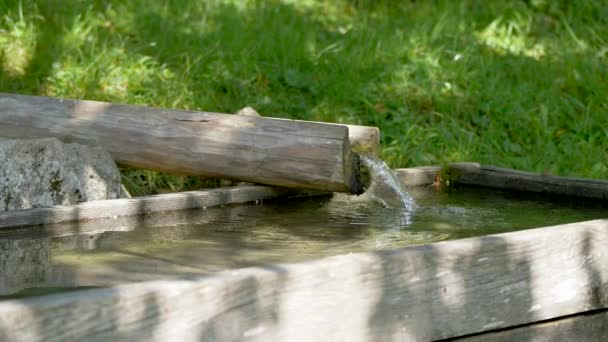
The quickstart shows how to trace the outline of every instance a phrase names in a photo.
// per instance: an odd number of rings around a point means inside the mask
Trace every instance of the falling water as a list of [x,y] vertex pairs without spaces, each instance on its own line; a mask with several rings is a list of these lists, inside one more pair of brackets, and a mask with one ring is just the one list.
[[360,162],[369,170],[370,184],[365,193],[369,197],[387,207],[398,208],[404,208],[406,212],[410,212],[414,209],[415,203],[411,195],[405,190],[397,177],[384,161],[374,155],[368,154],[360,154]]

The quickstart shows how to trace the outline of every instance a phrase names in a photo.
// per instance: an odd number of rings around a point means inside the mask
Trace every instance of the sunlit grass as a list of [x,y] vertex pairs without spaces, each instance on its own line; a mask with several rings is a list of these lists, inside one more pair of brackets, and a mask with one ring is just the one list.
[[[0,51],[1,61],[0,91],[101,100],[155,106],[233,112],[248,105],[268,116],[380,126],[382,133],[382,155],[394,168],[467,160],[533,171],[608,179],[608,4],[602,1],[515,1],[503,2],[447,1],[430,2],[345,0],[327,2],[318,0],[232,1],[226,0],[153,2],[140,0],[96,2],[81,1],[61,2],[0,0]],[[139,193],[155,192],[203,186],[196,178],[171,176],[138,170],[123,171],[127,186]]]
[[545,46],[541,43],[535,43],[530,38],[530,34],[533,24],[533,18],[530,16],[517,15],[514,19],[507,21],[500,17],[491,22],[487,27],[480,31],[477,35],[478,39],[484,44],[499,53],[521,55],[534,58],[539,59],[545,55]]
[[22,7],[20,5],[14,16],[6,16],[0,19],[3,28],[0,32],[0,47],[1,67],[3,73],[13,77],[18,77],[23,76],[34,52],[36,31],[36,27],[34,23],[37,18],[24,15]]

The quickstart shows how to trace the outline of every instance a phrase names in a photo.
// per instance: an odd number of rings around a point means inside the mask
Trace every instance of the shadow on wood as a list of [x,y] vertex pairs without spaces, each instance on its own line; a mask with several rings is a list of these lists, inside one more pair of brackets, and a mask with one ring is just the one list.
[[233,340],[295,340],[349,341],[384,340],[423,341],[444,339],[495,330],[608,307],[608,254],[604,253],[608,240],[608,220],[585,222],[379,252],[342,255],[308,262],[227,271],[204,277],[146,282],[31,299],[0,302],[0,338],[13,341],[105,339],[196,341],[212,337]]
[[101,146],[109,152],[117,163],[130,166],[179,173],[231,179],[278,186],[340,192],[359,193],[363,190],[357,179],[358,167],[357,158],[352,154],[348,127],[341,125],[281,119],[120,105],[93,101],[84,101],[6,94],[0,94],[0,136],[11,138],[29,138],[54,137],[67,141],[72,141]]

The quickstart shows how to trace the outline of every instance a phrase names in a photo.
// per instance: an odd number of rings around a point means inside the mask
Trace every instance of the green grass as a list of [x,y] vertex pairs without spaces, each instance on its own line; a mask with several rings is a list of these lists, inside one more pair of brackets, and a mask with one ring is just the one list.
[[[322,0],[246,1],[235,0],[183,1],[12,1],[0,0],[0,91],[27,94],[90,99],[144,105],[225,112],[233,112],[249,104],[266,116],[379,126],[382,132],[382,156],[394,167],[435,164],[464,160],[560,175],[608,178],[608,1],[472,1],[420,1]],[[124,170],[125,181],[132,192],[146,193],[203,186],[206,182],[192,177],[180,177],[139,170]]]

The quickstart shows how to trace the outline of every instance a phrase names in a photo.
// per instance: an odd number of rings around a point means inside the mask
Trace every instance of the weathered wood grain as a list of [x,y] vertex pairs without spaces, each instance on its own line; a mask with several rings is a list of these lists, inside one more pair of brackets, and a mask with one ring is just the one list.
[[0,137],[11,138],[28,138],[55,137],[63,140],[97,145],[106,149],[119,164],[149,169],[238,180],[287,187],[358,193],[361,189],[356,180],[347,127],[340,125],[281,119],[122,105],[93,101],[73,100],[6,94],[0,94]]
[[598,313],[582,314],[553,321],[540,323],[498,332],[492,332],[473,336],[454,339],[451,341],[472,342],[512,342],[516,341],[537,342],[602,342],[608,340],[608,311],[596,312]]
[[55,206],[44,208],[37,208],[0,212],[0,229],[4,228],[75,221],[79,221],[137,215],[168,211],[209,207],[233,203],[241,203],[278,197],[293,193],[286,189],[263,186],[251,185],[236,187],[174,193],[130,198],[94,201],[68,206]]
[[426,341],[449,338],[514,326],[608,307],[608,219],[585,222],[379,252],[344,255],[296,264],[278,265],[221,272],[212,276],[182,280],[144,282],[111,288],[0,303],[0,340],[21,341],[109,340],[118,341],[213,341]]
[[[477,163],[462,162],[449,164],[447,167],[457,172],[456,180],[459,184],[529,192],[592,198],[608,200],[608,181],[582,178],[554,176],[492,166],[484,166]],[[396,169],[395,172],[405,186],[423,186],[432,184],[441,167],[437,166],[417,167]]]
[[[376,127],[353,125],[339,124],[347,127],[349,130],[349,139],[351,147],[354,152],[361,152],[370,153],[376,155],[378,154],[380,145],[380,130]],[[256,110],[250,107],[245,107],[235,113],[239,115],[261,116]]]
[[483,186],[504,189],[562,195],[593,198],[608,200],[608,181],[570,177],[563,177],[532,173],[516,170],[491,166],[481,166],[475,163],[456,163],[449,166],[459,173],[458,182],[465,185]]

